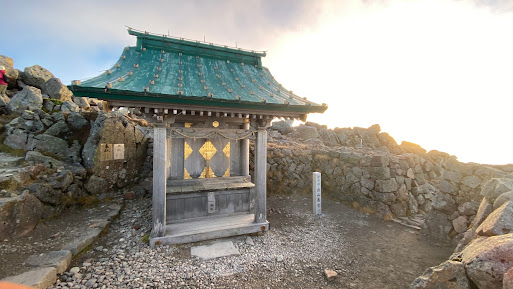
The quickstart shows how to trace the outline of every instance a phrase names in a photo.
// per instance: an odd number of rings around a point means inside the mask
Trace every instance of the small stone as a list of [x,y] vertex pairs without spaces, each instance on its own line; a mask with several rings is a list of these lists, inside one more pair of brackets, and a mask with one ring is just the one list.
[[96,285],[97,279],[94,278],[89,280],[85,283],[86,288],[87,287],[92,287],[95,283]]
[[135,200],[136,198],[136,194],[132,191],[128,191],[130,192],[125,192],[124,195],[124,199],[127,200]]
[[74,267],[70,269],[69,272],[73,274],[75,274],[79,272],[80,270],[80,268],[78,267]]
[[139,230],[141,228],[141,224],[137,223],[134,223],[132,226],[133,229],[135,230]]
[[283,262],[284,258],[282,255],[278,255],[276,258],[276,261],[279,262]]
[[336,279],[338,274],[337,273],[337,272],[330,270],[326,269],[325,268],[324,273],[325,276],[328,281],[332,281]]
[[253,239],[249,236],[248,236],[245,241],[246,244],[252,246],[254,246],[255,245]]

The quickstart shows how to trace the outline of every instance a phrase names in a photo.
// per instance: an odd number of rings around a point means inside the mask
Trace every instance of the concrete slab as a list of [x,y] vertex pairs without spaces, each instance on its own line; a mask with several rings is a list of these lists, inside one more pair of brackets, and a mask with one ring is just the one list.
[[202,260],[208,260],[223,257],[238,255],[240,255],[240,252],[234,246],[232,241],[226,241],[222,242],[218,242],[211,245],[208,245],[191,247],[191,256],[195,256],[200,258]]
[[36,267],[54,267],[57,271],[58,274],[63,273],[67,268],[71,262],[72,254],[69,250],[63,250],[59,251],[54,251],[46,253],[35,255],[29,256],[26,261],[28,265]]
[[4,281],[24,285],[30,286],[41,289],[45,289],[49,287],[54,284],[57,279],[57,274],[56,269],[52,267],[48,267],[26,272],[16,276],[8,277],[1,280]]
[[68,244],[63,247],[63,250],[67,250],[71,251],[72,255],[75,256],[83,250],[94,242],[100,234],[102,232],[103,228],[91,228],[93,229],[88,229],[83,235],[79,236],[72,242]]

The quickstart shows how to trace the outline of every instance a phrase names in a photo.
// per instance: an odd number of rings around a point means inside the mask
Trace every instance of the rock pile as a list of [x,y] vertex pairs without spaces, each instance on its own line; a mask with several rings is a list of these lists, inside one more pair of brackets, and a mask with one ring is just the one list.
[[[12,59],[0,55],[0,63],[5,66],[9,82],[7,93],[8,97],[0,99],[0,145],[2,150],[8,153],[22,156],[29,166],[0,176],[0,240],[23,235],[30,231],[40,219],[58,214],[63,208],[79,204],[88,204],[102,198],[103,194],[111,190],[123,189],[141,180],[141,175],[145,177],[149,172],[141,169],[146,159],[148,138],[145,134],[146,130],[138,125],[128,116],[119,111],[104,113],[102,102],[96,99],[81,97],[74,97],[71,91],[49,71],[38,65],[28,67],[21,71],[14,69]],[[105,158],[102,154],[101,144],[122,144],[124,157],[120,159]],[[147,193],[143,186],[142,194]]]
[[390,138],[385,138],[379,131],[379,126],[375,125],[366,130],[362,128],[329,130],[325,127],[310,123],[296,128],[287,128],[286,122],[279,122],[270,129],[270,144],[268,148],[268,191],[300,191],[310,194],[311,172],[317,171],[322,173],[323,192],[344,201],[365,212],[378,215],[386,219],[397,217],[408,220],[404,216],[424,217],[423,232],[430,238],[441,243],[458,243],[455,252],[448,261],[429,269],[412,284],[410,288],[509,288],[513,274],[513,189],[513,166],[493,166],[458,162],[455,157],[436,151],[427,152],[416,144],[404,142],[399,146]]
[[[513,192],[512,179],[506,178],[489,180],[481,193],[489,197],[484,197],[475,217],[459,243],[450,259],[436,267],[430,268],[411,285],[411,289],[430,288],[478,288],[482,289],[503,288],[511,288],[511,277],[513,273],[513,232]],[[495,193],[489,190],[495,187]]]
[[388,134],[381,133],[378,124],[366,129],[361,128],[329,130],[325,127],[310,123],[293,129],[283,121],[272,125],[268,150],[268,191],[299,191],[309,194],[311,186],[311,173],[315,171],[321,172],[323,192],[334,196],[366,212],[379,215],[385,219],[423,214],[426,218],[423,232],[439,242],[457,242],[463,235],[474,218],[482,198],[480,192],[491,178],[511,176],[512,167],[496,167],[458,162],[455,157],[436,151],[427,152],[416,144],[404,142],[399,146]]

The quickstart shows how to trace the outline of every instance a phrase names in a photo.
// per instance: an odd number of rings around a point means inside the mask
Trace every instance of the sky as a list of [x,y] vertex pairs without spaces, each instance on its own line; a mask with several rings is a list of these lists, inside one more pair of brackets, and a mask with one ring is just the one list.
[[37,64],[44,66],[68,85],[72,80],[92,77],[111,67],[121,55],[123,47],[135,44],[135,37],[128,35],[126,26],[141,30],[249,49],[268,51],[263,63],[283,86],[298,95],[318,103],[327,103],[329,108],[324,114],[310,114],[308,120],[331,127],[368,127],[377,123],[398,142],[405,141],[417,143],[427,150],[438,150],[457,156],[459,161],[492,164],[513,163],[513,133],[512,127],[513,93],[513,38],[510,31],[513,26],[513,0],[381,0],[311,1],[307,0],[185,1],[156,0],[150,1],[102,1],[98,0],[80,1],[46,0],[9,1],[1,0],[3,27],[0,54],[14,58],[14,67],[20,69]]

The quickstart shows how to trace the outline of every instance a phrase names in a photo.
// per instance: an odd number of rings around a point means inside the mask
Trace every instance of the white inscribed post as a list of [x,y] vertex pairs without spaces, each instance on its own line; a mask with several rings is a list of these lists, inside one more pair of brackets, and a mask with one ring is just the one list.
[[317,215],[321,215],[321,173],[317,172],[313,172],[313,179],[312,177],[313,183],[313,213]]

